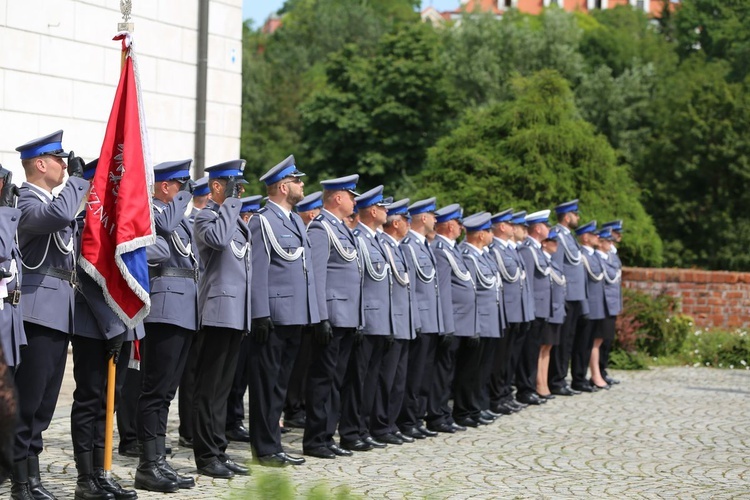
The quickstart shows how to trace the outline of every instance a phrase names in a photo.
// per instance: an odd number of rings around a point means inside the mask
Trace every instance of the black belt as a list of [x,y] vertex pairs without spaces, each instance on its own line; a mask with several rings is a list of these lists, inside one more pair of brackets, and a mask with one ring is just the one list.
[[24,270],[24,274],[36,274],[53,277],[69,282],[74,286],[76,282],[76,273],[72,270],[68,270],[47,266],[42,266],[35,269],[28,269]]
[[3,303],[8,303],[14,306],[18,305],[20,301],[21,293],[22,292],[18,289],[14,289],[16,290],[8,291],[8,296],[3,298]]
[[190,278],[198,282],[198,269],[196,268],[192,269],[188,268],[166,267],[160,267],[156,268],[149,268],[150,278],[163,277],[169,277]]

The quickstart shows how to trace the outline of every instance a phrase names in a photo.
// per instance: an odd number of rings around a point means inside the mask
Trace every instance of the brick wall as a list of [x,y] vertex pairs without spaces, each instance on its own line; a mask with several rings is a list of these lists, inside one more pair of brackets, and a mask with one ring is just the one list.
[[750,273],[715,271],[706,271],[686,269],[653,269],[624,267],[623,272],[623,283],[625,287],[640,290],[654,295],[664,292],[680,298],[683,313],[693,317],[696,324],[701,327],[720,327],[725,328],[750,327]]

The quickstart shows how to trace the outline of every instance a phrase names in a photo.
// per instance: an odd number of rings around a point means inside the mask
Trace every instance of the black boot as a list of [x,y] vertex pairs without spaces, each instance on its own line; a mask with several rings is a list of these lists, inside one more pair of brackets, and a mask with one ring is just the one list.
[[195,486],[195,480],[191,477],[179,475],[171,465],[166,460],[166,453],[165,436],[156,436],[157,466],[165,477],[177,483],[180,489],[188,489]]
[[75,455],[75,459],[78,475],[77,483],[75,491],[75,500],[114,500],[114,496],[110,493],[101,488],[93,474],[93,452],[89,451]]
[[93,453],[94,467],[94,476],[102,489],[114,495],[116,500],[132,500],[137,499],[137,492],[134,490],[129,490],[123,489],[111,474],[105,474],[104,467],[104,449],[100,448],[95,448]]
[[29,488],[28,477],[27,461],[26,459],[13,463],[11,482],[11,500],[35,500]]
[[139,465],[136,472],[134,485],[136,489],[141,489],[159,492],[175,492],[179,490],[179,486],[177,482],[166,477],[162,472],[158,466],[158,456],[156,450],[156,440],[149,440],[142,443],[143,446]]
[[38,456],[30,456],[27,458],[28,478],[29,488],[35,500],[56,500],[56,497],[51,493],[42,485],[40,475],[39,460]]

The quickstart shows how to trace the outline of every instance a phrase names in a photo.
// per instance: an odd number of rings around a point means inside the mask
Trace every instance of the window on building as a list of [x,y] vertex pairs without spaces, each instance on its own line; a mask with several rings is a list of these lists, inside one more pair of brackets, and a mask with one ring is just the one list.
[[637,0],[636,3],[636,7],[637,9],[642,11],[645,10],[645,0]]

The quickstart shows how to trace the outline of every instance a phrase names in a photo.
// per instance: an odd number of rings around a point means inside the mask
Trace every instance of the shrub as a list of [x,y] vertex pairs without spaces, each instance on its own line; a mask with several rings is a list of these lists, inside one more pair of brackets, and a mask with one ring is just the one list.
[[717,330],[704,331],[699,329],[688,336],[683,346],[681,358],[684,362],[699,366],[710,366],[722,368],[745,369],[750,369],[750,338],[745,330],[736,330],[732,332]]

